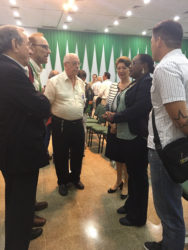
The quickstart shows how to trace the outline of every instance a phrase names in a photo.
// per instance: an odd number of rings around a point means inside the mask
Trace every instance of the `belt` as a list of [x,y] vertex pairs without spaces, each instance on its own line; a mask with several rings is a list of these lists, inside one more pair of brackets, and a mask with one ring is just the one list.
[[60,118],[56,116],[53,115],[53,119],[57,121],[62,122],[63,120],[63,123],[70,124],[77,124],[83,122],[83,117],[82,119],[72,120],[66,120],[62,118]]

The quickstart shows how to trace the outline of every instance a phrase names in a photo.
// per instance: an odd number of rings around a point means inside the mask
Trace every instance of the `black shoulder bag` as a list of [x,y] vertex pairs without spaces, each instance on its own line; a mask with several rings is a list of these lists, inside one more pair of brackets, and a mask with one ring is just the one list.
[[187,180],[188,180],[188,137],[184,137],[176,140],[168,144],[163,148],[162,147],[158,133],[155,122],[155,117],[154,110],[152,110],[152,123],[154,135],[154,142],[156,150],[163,164],[172,180],[177,183],[182,183]]

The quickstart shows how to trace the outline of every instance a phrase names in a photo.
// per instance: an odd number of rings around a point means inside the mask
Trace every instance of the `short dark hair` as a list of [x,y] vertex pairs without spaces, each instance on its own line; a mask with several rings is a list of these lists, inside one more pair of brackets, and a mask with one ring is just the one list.
[[155,38],[160,37],[165,43],[168,48],[180,48],[181,46],[183,35],[183,29],[181,24],[175,21],[171,20],[165,20],[167,21],[163,21],[156,25],[153,29],[153,35]]
[[0,27],[0,54],[2,54],[12,49],[12,40],[14,39],[20,44],[22,44],[23,40],[23,39],[20,35],[19,30],[23,30],[22,28],[12,25],[5,25]]
[[125,63],[123,64],[127,67],[129,67],[131,63],[131,61],[128,57],[124,56],[120,56],[122,57],[117,58],[116,63],[115,62],[116,66],[117,69],[117,65],[120,63]]
[[86,79],[86,75],[87,76],[85,71],[83,70],[79,70],[77,76],[83,80],[84,79]]
[[139,56],[139,61],[140,59],[141,63],[146,63],[148,67],[149,71],[149,73],[153,73],[154,69],[154,62],[151,56],[147,54],[141,54],[137,55]]
[[104,76],[108,79],[110,79],[111,75],[109,72],[104,72]]

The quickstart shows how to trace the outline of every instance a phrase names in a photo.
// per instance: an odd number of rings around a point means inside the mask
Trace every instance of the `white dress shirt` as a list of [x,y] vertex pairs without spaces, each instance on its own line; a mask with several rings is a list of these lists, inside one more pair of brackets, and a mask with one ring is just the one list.
[[[179,101],[185,101],[188,105],[188,59],[182,53],[181,49],[174,49],[163,57],[163,58],[157,66],[154,72],[152,85],[151,90],[151,99],[155,114],[155,121],[160,140],[163,147],[173,141],[180,138],[185,136],[174,124],[172,120],[169,116],[165,108],[164,104]],[[153,137],[152,118],[150,112],[149,127],[148,148],[156,149],[153,141]]]
[[101,82],[99,81],[95,82],[94,85],[93,83],[91,87],[93,91],[95,96],[98,96],[100,87],[101,86]]
[[102,82],[99,89],[99,93],[98,96],[101,97],[101,98],[106,100],[109,94],[109,90],[112,83],[109,79],[106,79],[106,80]]
[[73,86],[71,81],[68,77],[65,71],[63,73],[59,74],[48,80],[47,85],[45,89],[45,93],[44,93],[49,100],[51,104],[51,110],[52,114],[60,118],[62,118],[66,120],[75,120],[82,119],[83,117],[83,113],[85,102],[84,103],[85,97],[85,85],[83,81],[79,78],[76,75],[76,83],[74,87]]

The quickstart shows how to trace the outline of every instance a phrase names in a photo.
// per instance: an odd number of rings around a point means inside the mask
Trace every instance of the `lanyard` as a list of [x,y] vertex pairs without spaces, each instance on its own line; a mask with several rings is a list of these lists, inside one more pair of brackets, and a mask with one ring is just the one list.
[[40,78],[40,76],[36,71],[34,67],[31,63],[30,61],[29,64],[30,65],[35,76],[35,77],[39,83],[39,92],[42,92],[42,86]]

